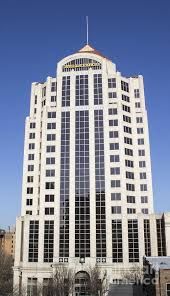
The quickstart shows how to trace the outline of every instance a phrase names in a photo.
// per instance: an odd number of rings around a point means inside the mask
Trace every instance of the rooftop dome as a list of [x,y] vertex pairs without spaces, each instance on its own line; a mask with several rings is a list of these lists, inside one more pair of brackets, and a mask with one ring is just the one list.
[[91,53],[102,57],[108,59],[108,58],[103,55],[98,51],[92,47],[88,44],[87,44],[77,52],[84,53]]

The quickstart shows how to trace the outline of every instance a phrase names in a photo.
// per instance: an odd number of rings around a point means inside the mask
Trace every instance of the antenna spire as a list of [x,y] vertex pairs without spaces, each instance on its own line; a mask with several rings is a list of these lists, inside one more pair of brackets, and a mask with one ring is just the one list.
[[89,42],[89,29],[88,16],[86,16],[86,32],[87,30],[86,34],[87,32],[86,39],[86,43],[88,46]]

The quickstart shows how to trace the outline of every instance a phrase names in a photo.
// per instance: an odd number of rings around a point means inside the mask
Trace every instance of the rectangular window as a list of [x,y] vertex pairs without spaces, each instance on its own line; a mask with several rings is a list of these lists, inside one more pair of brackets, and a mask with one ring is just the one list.
[[56,82],[52,82],[51,85],[51,92],[56,92],[57,87],[57,83]]
[[118,150],[119,148],[119,143],[110,143],[110,150]]
[[30,222],[29,231],[29,247],[28,258],[28,262],[38,262],[38,251],[39,243],[38,245],[39,237],[39,221],[35,220],[36,221],[31,220]]
[[132,134],[132,128],[125,126],[124,127],[124,131],[125,133],[129,133]]
[[119,135],[118,131],[110,131],[109,134],[109,138],[118,138],[119,136]]
[[34,171],[34,165],[28,165],[28,171]]
[[109,92],[108,95],[109,99],[117,98],[117,93],[115,92]]
[[55,182],[46,182],[45,185],[45,189],[55,189]]
[[56,118],[56,112],[48,112],[48,118]]
[[53,169],[49,170],[46,170],[46,177],[54,177],[55,175],[55,170]]
[[138,155],[141,156],[145,156],[145,150],[143,149],[139,150],[138,151]]
[[139,167],[142,168],[146,167],[146,162],[144,161],[139,161]]
[[132,138],[124,137],[124,143],[126,144],[133,145]]
[[131,123],[131,117],[124,115],[123,116],[123,121],[130,123]]
[[125,155],[133,156],[133,150],[131,149],[125,148]]
[[135,203],[135,196],[127,196],[127,203]]
[[129,191],[135,191],[135,185],[133,184],[126,183],[126,190]]
[[136,119],[136,123],[143,123],[143,118],[141,117],[137,117]]
[[55,164],[55,158],[51,157],[52,158],[48,157],[50,158],[46,158],[46,164]]
[[130,160],[125,160],[125,166],[128,167],[134,167],[134,162]]
[[111,213],[114,214],[121,214],[121,206],[112,206],[111,209]]
[[27,194],[33,194],[33,187],[27,187]]
[[136,108],[140,108],[141,106],[140,102],[136,102],[135,105]]
[[141,172],[140,175],[140,179],[146,179],[147,178],[146,173],[147,172]]
[[27,296],[33,296],[33,295],[37,296],[38,291],[37,286],[37,278],[28,278],[27,281]]
[[35,139],[35,133],[30,133],[29,135],[29,139]]
[[54,122],[50,123],[47,123],[47,129],[56,129],[56,123]]
[[125,81],[121,81],[121,89],[126,92],[129,92],[129,84],[126,82]]
[[46,147],[46,151],[47,153],[54,152],[55,152],[55,146],[53,144],[52,146],[48,146]]
[[117,200],[121,200],[121,193],[111,193],[111,199],[112,201]]
[[122,231],[122,221],[120,220],[112,220],[112,262],[117,263],[123,262],[123,248]]
[[51,85],[51,92],[56,92],[57,87],[57,83],[56,82],[52,82]]
[[98,105],[103,103],[103,97],[102,82],[102,74],[94,74],[94,105]]
[[140,98],[140,94],[139,89],[134,89],[134,97],[136,98]]
[[34,160],[34,154],[28,154],[28,160]]
[[127,208],[127,214],[135,214],[136,213],[136,209],[134,208]]
[[88,75],[77,75],[76,78],[76,106],[81,106],[88,105]]
[[134,173],[132,172],[126,171],[126,178],[129,179],[134,179]]
[[129,262],[139,262],[139,249],[138,232],[138,222],[135,218],[135,220],[128,220],[128,239],[129,257]]
[[148,196],[141,196],[141,203],[148,203]]
[[122,100],[128,102],[130,102],[130,98],[128,96],[124,95],[122,95]]
[[110,171],[111,175],[120,175],[120,168],[118,167],[113,167],[115,168],[111,168]]
[[110,162],[119,162],[120,160],[120,159],[119,155],[110,155]]
[[30,183],[34,182],[33,181],[33,178],[35,177],[32,176],[28,176],[27,178],[27,182]]
[[56,102],[56,96],[51,96],[51,102]]
[[46,95],[46,87],[43,87],[42,90],[42,97],[45,97]]
[[33,200],[31,199],[27,199],[26,202],[27,207],[28,206],[32,206],[33,202]]
[[56,135],[54,134],[47,134],[47,141],[55,141],[56,139]]
[[35,95],[35,99],[34,102],[36,106],[37,103],[37,95]]
[[130,107],[122,104],[122,107],[123,111],[131,113],[129,112],[131,112]]
[[30,128],[36,128],[36,123],[35,122],[31,122],[30,124]]
[[168,282],[166,285],[166,296],[170,296],[170,284]]
[[26,215],[32,215],[32,211],[28,210],[26,211]]
[[142,208],[141,212],[144,214],[148,214],[149,213],[148,208]]
[[111,115],[116,115],[117,113],[117,108],[111,108],[108,110],[108,114]]
[[140,190],[143,191],[147,191],[147,184],[140,184]]
[[35,143],[30,143],[29,146],[29,150],[31,150],[35,149]]
[[54,208],[52,207],[48,207],[50,208],[45,208],[45,215],[54,215]]
[[120,180],[111,180],[111,187],[114,188],[119,188],[120,186]]
[[45,202],[54,202],[54,194],[47,194],[49,195],[45,195]]
[[44,228],[44,262],[53,262],[54,245],[54,221],[50,220],[49,221],[45,221]]
[[137,134],[143,134],[144,133],[144,129],[142,128],[137,128]]
[[118,120],[116,119],[114,120],[109,120],[109,126],[118,126]]
[[108,88],[116,88],[116,78],[109,78],[108,81]]

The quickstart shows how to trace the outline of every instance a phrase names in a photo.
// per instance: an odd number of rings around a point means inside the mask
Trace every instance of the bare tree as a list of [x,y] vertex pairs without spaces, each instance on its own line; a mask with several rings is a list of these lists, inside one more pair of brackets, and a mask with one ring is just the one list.
[[45,288],[44,291],[44,296],[66,296],[73,293],[75,281],[75,272],[71,269],[67,268],[67,267],[62,265],[58,265],[55,270],[55,273],[52,279],[50,279],[48,284]]
[[89,276],[89,289],[90,295],[96,296],[98,295],[102,296],[106,294],[107,288],[107,272],[105,271],[102,272],[98,266],[96,266],[92,268],[89,268],[88,272]]
[[141,266],[135,265],[131,268],[131,269],[122,273],[122,279],[126,281],[127,283],[140,284],[142,283],[143,277],[143,268],[139,267]]
[[4,296],[8,295],[12,295],[13,287],[13,269],[12,271],[13,263],[13,258],[10,256],[5,255],[1,250],[0,252],[0,296],[2,295]]

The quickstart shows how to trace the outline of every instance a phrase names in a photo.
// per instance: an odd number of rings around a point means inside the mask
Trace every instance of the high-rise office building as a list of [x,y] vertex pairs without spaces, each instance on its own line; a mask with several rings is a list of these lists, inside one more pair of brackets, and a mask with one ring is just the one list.
[[[86,45],[76,53],[66,57],[57,64],[56,78],[48,77],[46,81],[33,83],[31,91],[30,116],[26,118],[21,216],[17,220],[16,243],[16,252],[14,272],[14,282],[18,283],[22,273],[22,281],[28,288],[28,296],[31,285],[51,277],[55,267],[59,264],[64,264],[79,271],[90,265],[97,265],[107,270],[109,279],[120,276],[116,270],[122,271],[131,267],[135,264],[142,264],[142,258],[145,254],[149,256],[157,255],[157,238],[156,231],[163,226],[160,218],[157,226],[153,210],[152,178],[151,169],[147,114],[145,102],[143,76],[126,77],[116,70],[115,64],[90,46]],[[164,251],[163,239],[161,235],[161,255]]]

